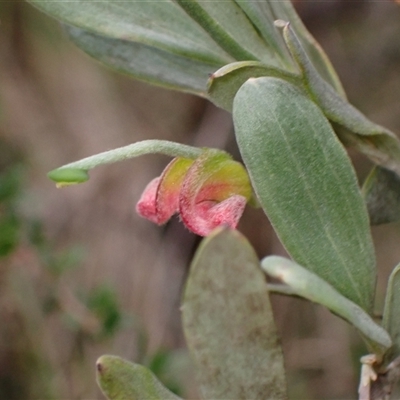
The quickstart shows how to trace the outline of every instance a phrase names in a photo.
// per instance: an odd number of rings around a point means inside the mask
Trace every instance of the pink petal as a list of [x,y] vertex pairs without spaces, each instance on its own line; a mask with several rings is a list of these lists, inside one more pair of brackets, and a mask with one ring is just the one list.
[[217,203],[210,201],[205,201],[197,204],[192,215],[185,214],[186,218],[184,221],[186,226],[193,232],[201,236],[206,236],[210,234],[212,230],[219,226],[224,225],[234,229],[237,225],[244,211],[247,201],[246,197],[239,195],[234,195],[219,203]]
[[240,195],[234,195],[209,209],[208,217],[212,226],[212,230],[216,227],[221,225],[225,225],[233,229],[235,229],[244,211],[247,202],[246,198]]
[[187,172],[194,160],[179,157],[172,160],[166,167],[160,177],[154,179],[148,184],[136,206],[136,210],[139,215],[157,224],[161,225],[167,222],[179,209],[179,195],[182,183]]
[[179,211],[183,222],[190,230],[199,235],[206,236],[215,228],[220,225],[226,225],[235,228],[251,195],[251,188],[246,170],[241,164],[232,160],[227,154],[213,150],[207,150],[199,156],[189,169],[183,182],[179,198]]
[[194,160],[179,157],[172,160],[164,170],[160,178],[160,183],[157,190],[155,205],[159,223],[160,224],[167,222],[179,209],[179,196],[182,184],[186,174],[191,165],[193,164]]
[[159,225],[159,219],[157,215],[156,208],[156,198],[158,189],[160,182],[160,176],[151,181],[146,187],[141,196],[136,206],[136,211],[140,216],[145,218]]

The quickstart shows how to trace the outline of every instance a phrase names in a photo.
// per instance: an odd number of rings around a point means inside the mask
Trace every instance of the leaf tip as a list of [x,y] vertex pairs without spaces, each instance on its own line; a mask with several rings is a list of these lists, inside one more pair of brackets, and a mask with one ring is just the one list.
[[80,169],[74,168],[59,168],[51,171],[47,174],[48,178],[55,182],[56,182],[56,187],[59,188],[85,182],[89,179],[89,175],[87,170]]
[[107,358],[109,357],[102,355],[104,356],[99,357],[96,362],[96,370],[99,375],[104,375],[104,373],[106,369],[105,364],[107,364]]
[[280,29],[284,29],[285,27],[289,26],[289,22],[279,19],[274,21],[274,26]]
[[96,369],[99,374],[101,374],[103,371],[103,365],[101,361],[100,362],[100,358],[96,363]]

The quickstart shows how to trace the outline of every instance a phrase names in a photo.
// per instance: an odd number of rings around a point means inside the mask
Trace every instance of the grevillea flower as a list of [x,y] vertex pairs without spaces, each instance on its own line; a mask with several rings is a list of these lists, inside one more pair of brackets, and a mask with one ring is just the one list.
[[217,226],[224,225],[235,228],[244,210],[246,203],[252,198],[252,191],[248,175],[242,164],[231,159],[229,155],[219,150],[207,149],[195,160],[179,157],[172,160],[160,176],[152,180],[145,189],[136,207],[138,214],[160,225],[168,221],[175,213],[179,213],[184,223],[190,230],[199,235],[206,236]]

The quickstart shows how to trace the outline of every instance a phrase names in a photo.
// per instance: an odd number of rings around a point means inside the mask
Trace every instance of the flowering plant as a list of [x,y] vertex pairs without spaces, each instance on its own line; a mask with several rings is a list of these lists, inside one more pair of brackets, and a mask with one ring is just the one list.
[[[400,218],[399,206],[400,143],[394,133],[370,121],[348,102],[339,80],[327,57],[302,24],[289,1],[236,1],[212,2],[176,0],[135,2],[91,1],[66,2],[31,0],[33,4],[62,21],[72,40],[85,51],[106,64],[149,82],[207,97],[218,106],[232,112],[236,139],[244,167],[221,150],[196,148],[166,141],[145,141],[90,157],[52,171],[48,176],[62,186],[87,181],[89,170],[95,166],[159,151],[174,158],[161,175],[149,183],[137,205],[138,214],[158,224],[163,224],[176,212],[191,231],[207,238],[202,242],[193,260],[183,299],[182,316],[187,344],[199,373],[199,385],[204,398],[286,399],[286,386],[282,356],[269,300],[269,292],[299,296],[320,304],[347,321],[359,331],[369,354],[362,358],[360,399],[378,399],[378,389],[389,393],[400,374],[397,367],[400,354],[400,324],[395,310],[399,305],[400,267],[395,268],[389,281],[382,325],[372,319],[376,277],[375,257],[369,222],[389,222]],[[117,358],[105,355],[97,363],[99,384],[108,399],[175,398],[146,369]],[[270,256],[260,261],[246,239],[234,229],[248,202],[262,207],[292,259]],[[368,156],[376,165],[361,192],[351,163],[344,146],[353,147]],[[272,282],[266,284],[264,273]]]

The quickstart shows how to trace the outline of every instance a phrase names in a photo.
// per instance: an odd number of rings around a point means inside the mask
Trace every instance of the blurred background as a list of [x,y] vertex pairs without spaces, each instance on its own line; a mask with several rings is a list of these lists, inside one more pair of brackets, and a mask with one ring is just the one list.
[[[225,148],[237,156],[230,115],[199,98],[150,86],[108,70],[69,43],[57,22],[40,13],[28,4],[15,0],[0,4],[0,399],[103,399],[95,381],[95,361],[101,354],[114,354],[149,366],[168,387],[186,398],[197,398],[197,392],[182,333],[179,308],[181,292],[190,260],[200,239],[187,231],[176,218],[162,228],[138,217],[133,209],[146,184],[161,172],[169,159],[161,156],[149,156],[93,170],[90,181],[82,185],[59,190],[45,177],[48,171],[65,163],[102,151],[149,138],[169,139],[194,145]],[[392,1],[296,1],[296,6],[306,25],[327,52],[341,79],[351,102],[373,120],[400,134],[400,6]],[[297,299],[273,296],[274,309],[283,344],[291,399],[347,399],[356,397],[359,358],[366,350],[354,330],[322,308]],[[387,278],[391,270],[400,260],[400,224],[391,224],[373,228],[379,271],[376,311],[381,312]],[[247,209],[239,228],[254,245],[260,256],[285,253],[261,210]],[[364,157],[351,152],[360,180],[364,179],[371,165]]]

